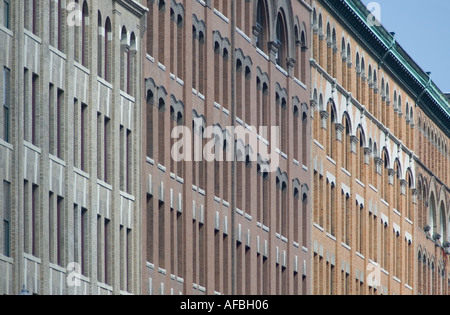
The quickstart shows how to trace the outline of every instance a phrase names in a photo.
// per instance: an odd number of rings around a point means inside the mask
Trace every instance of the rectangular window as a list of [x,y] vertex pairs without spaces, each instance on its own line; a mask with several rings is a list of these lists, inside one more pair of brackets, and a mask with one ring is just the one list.
[[87,147],[86,149],[87,143],[87,128],[88,106],[84,104],[83,103],[81,107],[80,126],[81,129],[80,134],[80,155],[81,153],[80,160],[81,158],[80,163],[81,170],[86,171],[87,171],[87,156],[86,152],[88,152]]
[[74,99],[74,148],[74,160],[75,166],[86,172],[87,172],[87,161],[86,154],[88,151],[86,147],[88,142],[87,143],[88,113],[88,105],[81,103],[81,106],[77,99]]
[[64,240],[63,235],[64,229],[63,208],[63,204],[64,198],[57,196],[56,201],[54,194],[50,191],[49,198],[49,238],[50,262],[58,265],[63,267],[63,242]]
[[111,159],[110,153],[112,152],[111,143],[112,138],[111,135],[111,125],[109,117],[105,117],[104,120],[104,153],[103,158],[104,158],[103,162],[104,168],[104,181],[108,183],[109,183],[110,179],[109,172],[109,167],[108,163],[112,160]]
[[146,232],[147,237],[146,242],[147,246],[146,251],[147,249],[147,262],[153,263],[154,261],[154,241],[153,237],[154,227],[154,214],[153,197],[149,195],[147,197],[147,233]]
[[33,73],[32,80],[31,102],[31,139],[30,137],[31,141],[32,144],[37,146],[37,139],[38,141],[37,132],[37,119],[38,94],[37,96],[38,90],[38,75],[34,74]]
[[63,233],[64,229],[63,208],[63,203],[64,199],[62,197],[58,197],[57,199],[56,218],[56,263],[60,266],[64,265],[63,264]]
[[122,191],[126,191],[126,155],[125,140],[126,142],[125,135],[125,128],[121,124],[120,129],[120,146],[119,144],[120,150],[120,188]]
[[36,34],[36,18],[37,0],[29,0],[24,2],[25,6],[24,14],[25,14],[24,18],[25,24],[25,29],[35,34]]
[[110,220],[106,219],[105,218],[104,225],[104,268],[105,284],[111,284],[110,281],[109,273],[110,269],[109,270],[110,264],[110,229],[111,223],[110,225]]
[[63,124],[65,120],[63,119],[64,99],[64,93],[63,91],[58,89],[57,93],[56,114],[56,152],[58,158],[63,159],[63,141],[64,137],[62,133],[63,133]]
[[126,275],[126,257],[125,259],[126,251],[126,243],[125,236],[124,227],[125,226],[121,225],[119,231],[119,236],[120,244],[119,242],[120,253],[119,257],[120,265],[120,289],[125,291],[126,289],[126,280],[127,282]]
[[[161,268],[165,268],[165,249],[166,251],[165,242],[166,238],[165,231],[165,204],[161,202],[159,204],[159,257],[159,265]],[[195,269],[195,264],[194,267]]]
[[102,157],[104,152],[103,148],[104,144],[104,136],[102,136],[103,131],[104,133],[102,117],[101,113],[98,112],[97,115],[97,178],[103,180],[104,180],[103,173],[104,166],[103,163],[103,159]]
[[37,228],[38,216],[37,218],[38,212],[38,186],[33,184],[32,188],[31,201],[31,236],[32,236],[31,240],[32,240],[31,244],[32,248],[31,247],[31,252],[33,256],[37,257],[37,252],[38,246],[37,245],[38,240],[37,237],[38,233]]
[[11,77],[10,71],[8,68],[4,67],[3,76],[3,133],[0,137],[7,142],[11,141],[10,140],[10,88],[11,90],[10,81],[10,75]]
[[99,215],[97,215],[97,278],[99,282],[101,282],[105,283],[104,270],[104,268],[102,268],[104,259],[104,247],[102,246],[103,234],[103,226],[102,217]]
[[131,194],[132,192],[132,174],[131,170],[132,156],[132,140],[131,131],[127,129],[126,146],[126,192]]
[[29,132],[30,128],[29,124],[30,120],[29,118],[30,108],[30,104],[29,93],[30,89],[29,84],[29,70],[25,68],[24,71],[23,92],[24,109],[23,114],[23,129],[22,127],[24,140],[29,142]]
[[81,256],[80,260],[81,264],[81,271],[83,275],[87,276],[87,261],[88,245],[89,245],[87,241],[88,239],[87,235],[88,231],[88,214],[87,209],[82,208],[81,213],[81,238],[80,242],[81,248]]
[[12,28],[11,27],[10,22],[10,0],[4,0],[4,26],[8,29]]
[[10,249],[10,238],[11,232],[10,234],[11,226],[11,185],[8,181],[3,181],[3,203],[4,207],[3,218],[4,238],[3,251],[3,255],[9,258],[11,254]]

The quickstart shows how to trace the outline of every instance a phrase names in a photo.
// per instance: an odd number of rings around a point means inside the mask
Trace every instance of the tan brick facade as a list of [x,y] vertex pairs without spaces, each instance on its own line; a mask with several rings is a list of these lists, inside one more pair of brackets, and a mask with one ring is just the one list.
[[[368,12],[359,1],[338,2],[318,1],[312,4],[313,45],[312,68],[312,106],[315,110],[313,133],[314,143],[312,156],[314,167],[313,245],[314,249],[313,266],[314,277],[313,294],[448,294],[448,276],[443,245],[447,238],[448,187],[442,184],[448,183],[448,128],[440,129],[421,111],[423,104],[418,91],[400,81],[398,72],[389,70],[390,63],[398,55],[386,53],[382,61],[371,40],[379,34],[363,29],[366,21],[346,16],[341,20],[342,14],[355,10],[368,17]],[[438,241],[433,240],[433,233],[440,233],[443,237]],[[426,225],[432,226],[428,238],[424,231]],[[445,101],[440,106],[449,106]]]

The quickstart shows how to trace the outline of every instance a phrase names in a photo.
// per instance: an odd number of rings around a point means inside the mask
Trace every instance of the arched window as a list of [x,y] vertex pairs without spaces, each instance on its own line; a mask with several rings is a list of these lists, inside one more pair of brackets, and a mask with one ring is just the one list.
[[441,244],[448,241],[447,236],[447,223],[445,205],[443,201],[442,200],[440,207],[440,227],[439,234],[441,235],[441,239],[440,240]]
[[277,18],[276,31],[276,42],[278,46],[278,51],[276,61],[278,65],[282,67],[286,67],[287,55],[288,46],[287,35],[286,22],[284,14],[281,10],[278,14]]
[[258,0],[257,7],[257,16],[256,25],[258,33],[256,44],[258,48],[265,52],[267,52],[268,33],[268,14],[267,5],[265,0]]
[[146,98],[147,102],[146,107],[147,111],[146,116],[147,114],[146,120],[147,118],[147,130],[146,134],[147,140],[147,151],[146,153],[148,157],[153,158],[154,134],[154,111],[155,105],[154,92],[151,88],[147,92],[147,96]]
[[296,78],[300,78],[300,68],[302,67],[301,48],[301,43],[299,29],[298,25],[295,25],[294,31],[295,39],[295,60],[296,58],[295,71],[294,75]]
[[105,75],[104,79],[109,82],[111,82],[112,78],[113,68],[111,62],[112,64],[112,30],[111,21],[109,17],[106,20],[105,27],[104,56],[104,68],[105,66],[104,75]]
[[166,3],[165,0],[159,0],[158,11],[159,11],[158,16],[158,40],[158,58],[160,63],[165,64],[165,41],[167,36],[165,32],[166,7]]
[[130,50],[128,54],[127,65],[128,63],[127,70],[127,93],[130,95],[134,96],[135,94],[135,80],[133,79],[135,72],[136,74],[137,66],[136,62],[137,52],[137,46],[136,37],[134,32],[131,33],[130,46]]
[[100,11],[98,11],[98,17],[97,32],[98,36],[97,43],[98,46],[97,51],[97,74],[98,76],[103,78],[104,76],[104,72],[103,74],[104,69],[103,65],[104,53],[103,55],[104,43],[105,31],[103,27],[103,23],[102,16]]
[[322,14],[319,14],[318,31],[319,36],[318,51],[318,60],[317,58],[319,65],[321,65],[323,68],[323,61],[324,63],[323,56],[324,50],[323,46],[325,41],[324,40],[323,23]]
[[348,170],[350,165],[349,164],[350,160],[351,144],[351,138],[350,140],[351,134],[351,127],[349,119],[347,115],[344,115],[343,122],[344,129],[344,133],[342,141],[343,146],[342,149],[342,159],[344,166],[345,169]]
[[418,287],[417,289],[418,293],[423,295],[423,278],[422,274],[423,268],[422,263],[423,259],[422,258],[422,254],[420,250],[419,249],[418,256],[418,280]]
[[331,28],[329,23],[327,23],[326,38],[327,43],[326,56],[326,63],[327,61],[326,69],[329,74],[332,75],[333,68],[332,67],[332,41]]
[[395,209],[401,213],[402,213],[401,191],[401,182],[400,184],[401,178],[401,169],[400,164],[398,160],[396,160],[395,163],[395,168],[394,170],[396,175],[395,176],[394,195],[394,205]]
[[329,102],[328,108],[329,118],[329,122],[327,130],[328,135],[327,136],[327,155],[333,159],[336,160],[335,151],[336,151],[334,146],[336,141],[336,115],[334,107],[332,102]]
[[[51,45],[61,51],[63,50],[62,34],[63,30],[63,15],[62,17],[63,12],[62,7],[61,0],[49,0],[50,4],[49,8],[50,12],[49,19],[49,29],[50,45]],[[8,12],[9,1],[4,1],[5,11],[5,21],[4,25],[9,29],[8,17],[9,13]]]
[[361,182],[364,178],[365,162],[365,138],[363,130],[360,126],[357,133],[359,141],[359,146],[357,154],[357,177]]
[[412,179],[411,172],[412,171],[408,170],[407,175],[407,190],[406,194],[407,198],[407,207],[406,216],[410,221],[411,219],[412,221],[414,212],[413,213],[414,208],[413,201],[413,184]]
[[382,198],[387,202],[389,202],[389,169],[390,165],[389,158],[388,154],[386,150],[384,150],[382,160],[383,158],[382,180],[381,178],[382,192]]
[[338,50],[337,41],[337,37],[335,28],[333,28],[332,33],[332,74],[333,78],[336,78],[337,74],[337,54]]
[[81,28],[82,26],[81,35],[81,48],[82,46],[81,55],[81,62],[84,67],[88,67],[88,55],[89,47],[88,47],[90,42],[88,36],[88,31],[90,23],[89,22],[89,10],[88,6],[87,1],[84,1],[82,12],[82,23]]
[[128,43],[128,34],[127,30],[125,26],[122,27],[121,36],[121,49],[120,58],[121,80],[121,90],[125,92],[128,92],[128,79],[129,53],[130,47]]
[[306,75],[308,67],[307,52],[308,48],[306,35],[305,32],[306,27],[305,27],[303,23],[304,28],[301,32],[300,42],[301,48],[301,59],[300,57],[301,63],[301,78],[300,78],[302,82],[306,82]]
[[434,193],[431,193],[429,204],[428,221],[428,225],[430,228],[430,232],[432,237],[437,231],[436,218],[436,199]]

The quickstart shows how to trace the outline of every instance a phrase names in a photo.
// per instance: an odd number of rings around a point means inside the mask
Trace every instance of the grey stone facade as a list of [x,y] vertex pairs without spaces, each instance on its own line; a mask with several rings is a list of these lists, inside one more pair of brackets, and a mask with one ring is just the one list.
[[[103,1],[91,0],[71,2],[67,0],[42,1],[14,0],[0,3],[0,79],[2,106],[0,144],[0,201],[0,294],[18,294],[24,285],[32,294],[123,294],[140,292],[140,201],[141,131],[140,111],[141,89],[140,50],[143,31],[141,23],[147,9],[137,1],[125,0]],[[82,275],[80,281],[74,281],[78,270]]]

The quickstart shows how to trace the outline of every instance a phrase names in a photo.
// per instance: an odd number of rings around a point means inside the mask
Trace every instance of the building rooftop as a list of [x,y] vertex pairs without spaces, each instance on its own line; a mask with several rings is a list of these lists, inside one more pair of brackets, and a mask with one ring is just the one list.
[[423,70],[398,43],[395,39],[395,34],[390,32],[384,26],[378,26],[373,23],[368,23],[367,18],[371,12],[366,7],[360,0],[341,0],[337,1],[329,0],[324,0],[324,2],[337,16],[343,20],[361,41],[364,44],[373,52],[375,58],[379,60],[379,65],[383,67],[395,77],[399,83],[403,84],[406,89],[425,113],[450,137],[450,101],[449,94],[443,93],[435,83],[431,80],[431,74]]

